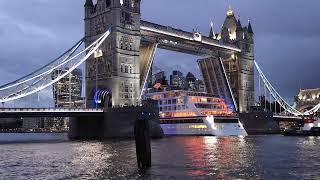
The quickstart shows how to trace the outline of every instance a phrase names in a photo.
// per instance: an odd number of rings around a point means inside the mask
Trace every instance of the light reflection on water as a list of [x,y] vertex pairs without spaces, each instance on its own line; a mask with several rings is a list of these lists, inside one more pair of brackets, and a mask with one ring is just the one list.
[[193,179],[197,178],[204,179],[317,179],[320,175],[320,153],[318,152],[320,143],[320,138],[271,136],[255,136],[246,138],[236,137],[226,137],[222,138],[212,137],[170,137],[152,141],[152,168],[144,172],[137,169],[135,153],[135,145],[134,141],[128,140],[110,140],[102,142],[98,141],[78,141],[72,142],[68,141],[56,142],[21,143],[6,143],[0,144],[0,179],[107,179]]

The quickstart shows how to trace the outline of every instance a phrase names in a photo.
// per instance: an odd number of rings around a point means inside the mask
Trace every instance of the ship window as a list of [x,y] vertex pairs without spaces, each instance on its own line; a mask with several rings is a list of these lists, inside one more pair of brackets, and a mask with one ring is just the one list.
[[173,99],[172,101],[174,102],[171,104],[176,104],[177,103],[177,99]]

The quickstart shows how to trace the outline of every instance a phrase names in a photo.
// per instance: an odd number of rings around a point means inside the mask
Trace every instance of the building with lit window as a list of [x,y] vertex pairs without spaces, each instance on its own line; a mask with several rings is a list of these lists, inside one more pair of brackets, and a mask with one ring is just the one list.
[[196,91],[196,80],[197,80],[195,76],[190,72],[188,72],[185,79],[186,79],[187,87],[188,90],[191,91]]
[[320,100],[320,88],[316,88],[318,89],[308,89],[300,90],[299,94],[296,96],[295,97],[296,107],[299,111],[303,112],[311,109],[318,104],[319,104]]
[[186,79],[183,75],[183,73],[177,70],[174,70],[170,76],[170,86],[175,89],[183,90],[187,89],[187,83]]
[[168,86],[167,78],[166,80],[165,72],[163,71],[161,71],[157,73],[152,75],[152,85],[151,87],[158,83],[159,83],[166,86],[167,84]]
[[[82,108],[86,105],[84,103],[84,99],[82,96],[82,70],[80,69],[75,69],[74,71],[54,84],[53,86],[53,90],[54,104],[56,108]],[[68,118],[48,118],[44,120],[44,127],[46,128],[67,129],[68,127]],[[52,79],[56,79],[59,75],[64,73],[69,70],[67,69],[56,69],[52,74]]]
[[197,79],[195,82],[195,91],[200,92],[206,92],[206,90],[204,82],[201,80]]

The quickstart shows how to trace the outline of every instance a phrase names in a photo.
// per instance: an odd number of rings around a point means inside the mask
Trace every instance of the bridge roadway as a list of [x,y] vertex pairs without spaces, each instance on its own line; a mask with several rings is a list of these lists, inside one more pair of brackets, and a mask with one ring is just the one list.
[[17,118],[38,117],[103,117],[104,113],[103,109],[81,109],[53,108],[0,108],[0,119],[3,118]]
[[224,44],[217,40],[201,35],[197,37],[195,32],[188,32],[183,30],[157,24],[146,21],[142,21],[140,26],[142,39],[142,44],[147,43],[158,43],[158,47],[164,49],[201,56],[215,56],[222,52],[229,54],[238,53],[242,50],[230,44]]
[[[83,108],[79,109],[67,108],[0,108],[0,119],[7,118],[17,118],[38,117],[103,117],[104,115],[104,110],[102,109],[89,109]],[[275,115],[273,116],[276,121],[288,121],[292,122],[293,121],[302,120],[303,118],[304,117],[288,116]],[[205,116],[201,116],[202,119]]]

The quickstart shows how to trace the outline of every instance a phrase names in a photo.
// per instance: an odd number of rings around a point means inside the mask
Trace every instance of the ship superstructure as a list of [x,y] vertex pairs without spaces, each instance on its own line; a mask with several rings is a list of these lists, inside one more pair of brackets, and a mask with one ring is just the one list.
[[233,110],[233,106],[226,104],[225,100],[203,92],[199,92],[180,90],[167,90],[165,89],[160,91],[152,89],[146,94],[146,98],[149,98],[158,101],[158,105],[160,114],[161,125],[166,135],[206,135],[227,136],[231,135],[246,136],[247,134],[239,120],[236,113]]

